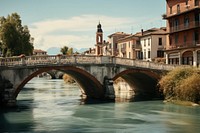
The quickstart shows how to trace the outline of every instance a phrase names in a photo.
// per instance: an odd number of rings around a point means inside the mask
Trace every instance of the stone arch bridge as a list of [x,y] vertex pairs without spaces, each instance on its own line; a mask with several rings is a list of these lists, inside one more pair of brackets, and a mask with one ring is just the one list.
[[74,78],[79,85],[81,89],[82,94],[87,96],[91,98],[102,99],[108,98],[110,99],[114,98],[115,94],[112,82],[119,77],[122,77],[134,90],[136,94],[144,95],[150,95],[153,97],[157,95],[156,86],[159,79],[162,73],[171,70],[176,66],[161,64],[156,64],[151,62],[147,62],[129,59],[119,58],[107,56],[85,56],[81,55],[73,56],[68,56],[59,55],[55,56],[32,56],[26,57],[24,56],[20,57],[4,58],[0,58],[0,98],[0,102],[6,105],[10,106],[14,106],[16,103],[16,99],[19,93],[26,83],[39,74],[53,70],[57,70],[66,73]]

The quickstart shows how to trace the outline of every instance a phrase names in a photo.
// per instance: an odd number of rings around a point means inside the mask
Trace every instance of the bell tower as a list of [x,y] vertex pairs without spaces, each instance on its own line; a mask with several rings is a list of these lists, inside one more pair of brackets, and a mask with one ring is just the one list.
[[102,30],[100,22],[99,23],[97,26],[96,39],[96,55],[102,55],[102,51],[103,41],[103,30]]

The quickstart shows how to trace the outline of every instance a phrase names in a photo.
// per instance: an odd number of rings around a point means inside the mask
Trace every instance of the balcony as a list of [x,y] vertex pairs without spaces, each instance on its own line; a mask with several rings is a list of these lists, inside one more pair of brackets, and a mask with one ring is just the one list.
[[175,9],[171,10],[171,14],[168,10],[168,13],[167,14],[163,14],[162,17],[164,19],[166,19],[176,16],[183,14],[187,12],[190,12],[195,10],[200,9],[200,6],[199,5],[195,6],[185,5],[185,7],[180,7],[182,8],[178,9],[174,7],[173,8]]
[[200,22],[198,21],[191,21],[191,22],[183,24],[176,26],[170,28],[170,33],[173,33],[182,31],[191,29],[200,27]]
[[140,50],[141,49],[141,45],[139,44],[133,44],[132,47],[132,49],[136,49],[134,50],[139,49]]
[[126,52],[126,48],[121,48],[121,51],[124,55]]
[[175,44],[168,47],[167,50],[181,49],[188,48],[193,48],[199,46],[200,46],[200,41],[198,40],[196,41],[190,41],[176,44],[175,46]]

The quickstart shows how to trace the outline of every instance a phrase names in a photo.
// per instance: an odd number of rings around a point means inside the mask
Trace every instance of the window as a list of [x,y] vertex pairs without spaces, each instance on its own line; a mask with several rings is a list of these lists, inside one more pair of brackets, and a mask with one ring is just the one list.
[[175,37],[175,43],[177,46],[178,42],[178,34],[176,34]]
[[146,47],[146,39],[144,39],[144,47]]
[[194,38],[195,44],[197,44],[199,40],[199,33],[200,32],[196,31],[194,33]]
[[195,13],[195,24],[199,25],[200,19],[200,14],[199,13]]
[[178,3],[177,8],[177,13],[180,13],[180,5]]
[[98,43],[101,43],[101,36],[98,36]]
[[172,7],[170,7],[170,14],[172,14]]
[[164,51],[160,50],[158,50],[157,53],[157,57],[162,57],[160,58],[164,57]]
[[157,45],[161,46],[162,44],[162,38],[159,38],[159,44]]
[[174,22],[175,30],[178,30],[179,28],[179,19],[175,19]]
[[184,21],[184,27],[187,28],[189,27],[189,17],[187,16],[185,16]]
[[199,6],[199,0],[195,0],[195,6]]
[[149,48],[148,51],[148,58],[151,58],[151,52]]
[[143,52],[140,52],[140,59],[143,59]]
[[126,46],[126,43],[123,43],[122,45],[122,49],[123,47],[125,50]]
[[150,38],[148,38],[148,46],[150,46]]
[[184,44],[186,44],[187,40],[187,36],[188,35],[184,34]]
[[112,44],[109,44],[109,48],[111,49],[112,48]]
[[188,0],[186,0],[186,7],[188,4]]
[[143,54],[145,60],[146,58],[146,49],[144,49],[144,56]]
[[117,46],[117,43],[115,43],[115,47],[114,45],[115,49],[119,48]]
[[169,40],[169,44],[171,47],[172,41],[172,37],[170,35]]

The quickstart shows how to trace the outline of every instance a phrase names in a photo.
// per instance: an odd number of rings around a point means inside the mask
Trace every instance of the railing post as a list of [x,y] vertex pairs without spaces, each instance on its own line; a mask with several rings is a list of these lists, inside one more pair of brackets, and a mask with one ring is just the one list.
[[57,56],[57,64],[60,64],[61,62],[61,56],[63,55],[59,54]]
[[74,58],[74,63],[77,64],[77,55],[75,53]]
[[101,55],[99,55],[100,59],[100,64],[104,63],[103,62],[103,56]]
[[26,65],[25,59],[25,55],[23,54],[21,55],[20,56],[21,60],[21,64],[24,65]]
[[114,56],[112,56],[112,64],[116,64],[116,57]]

